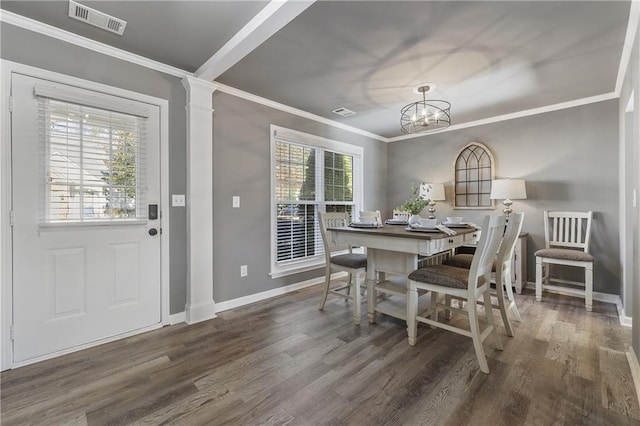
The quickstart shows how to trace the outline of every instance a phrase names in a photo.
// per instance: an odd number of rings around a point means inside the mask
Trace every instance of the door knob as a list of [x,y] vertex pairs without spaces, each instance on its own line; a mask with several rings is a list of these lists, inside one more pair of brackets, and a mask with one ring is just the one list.
[[148,233],[150,234],[148,235],[154,236],[158,234],[158,230],[155,228],[151,228],[152,229],[149,229]]

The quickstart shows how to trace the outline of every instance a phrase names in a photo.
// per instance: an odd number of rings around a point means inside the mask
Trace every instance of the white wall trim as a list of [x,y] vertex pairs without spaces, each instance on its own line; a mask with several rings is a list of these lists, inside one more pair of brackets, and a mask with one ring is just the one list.
[[11,84],[10,65],[3,60],[0,64],[1,87],[0,112],[0,228],[0,372],[10,368],[12,361],[12,346],[10,336],[10,328],[13,316],[12,305],[12,236],[10,223],[11,195],[11,118],[9,108],[9,99]]
[[161,192],[160,197],[161,231],[160,235],[161,243],[161,272],[162,290],[161,297],[162,303],[161,307],[162,311],[161,315],[162,323],[165,325],[169,324],[170,311],[170,237],[171,197],[169,179],[170,174],[169,155],[169,102],[164,100],[160,106],[160,171],[161,175],[160,182]]
[[422,137],[434,134],[441,133],[473,127],[482,125],[486,125],[500,122],[515,119],[556,111],[585,105],[609,100],[618,98],[619,94],[613,92],[550,105],[521,111],[487,118],[453,125],[445,129],[424,134],[414,134],[404,135],[388,139],[387,142],[395,142]]
[[12,282],[11,268],[12,256],[11,252],[12,248],[9,238],[4,238],[4,235],[10,235],[9,217],[11,193],[10,145],[11,141],[11,117],[8,109],[12,73],[17,73],[41,79],[49,80],[73,86],[147,103],[160,107],[160,116],[161,194],[160,208],[163,213],[162,222],[163,233],[161,241],[161,324],[169,324],[169,296],[170,292],[169,283],[170,272],[169,251],[169,221],[170,213],[168,171],[169,126],[168,121],[168,101],[163,99],[107,85],[9,61],[1,60],[0,65],[2,76],[2,110],[2,130],[0,145],[0,152],[2,156],[2,171],[0,175],[0,199],[1,203],[0,218],[0,232],[3,236],[0,257],[1,296],[0,307],[0,340],[2,348],[0,355],[0,370],[12,367],[12,347],[9,331],[13,314],[11,286]]
[[[300,282],[270,290],[229,300],[227,301],[216,303],[216,313],[221,312],[240,307],[296,291],[305,288],[323,283],[326,277],[322,276],[319,277]],[[185,312],[171,315],[171,325],[177,324],[181,322],[185,322]],[[346,276],[347,272],[336,272],[331,275],[331,280],[342,278]]]
[[390,139],[361,129],[332,120],[283,104],[255,95],[218,82],[216,82],[219,91],[259,104],[311,120],[337,128],[377,140],[390,143]]
[[623,47],[614,91],[618,97],[620,96],[626,73],[632,52],[633,45],[638,27],[640,15],[640,0],[632,0],[630,8],[630,13]]
[[[615,304],[618,312],[620,325],[631,327],[632,317],[626,316],[620,295],[612,294],[609,293],[593,292],[593,300],[602,302]],[[570,288],[564,289],[555,285],[553,286],[543,286],[543,290],[550,293],[559,294],[570,296],[580,296],[576,294],[577,290]],[[536,285],[535,282],[527,281],[524,288],[526,288],[535,290]],[[543,300],[544,302],[544,295]]]
[[100,53],[148,68],[181,78],[193,74],[187,71],[117,48],[104,44],[38,21],[23,16],[6,10],[0,10],[0,21],[25,29],[47,36],[78,46]]
[[215,303],[213,297],[213,141],[213,93],[217,87],[214,83],[187,76],[181,81],[187,92],[186,116],[187,120],[187,197],[186,201],[187,217],[187,302],[185,308],[187,324],[191,324],[215,318]]
[[300,14],[315,2],[315,0],[272,0],[257,14],[195,72],[195,77],[201,78],[205,80],[214,80],[230,68]]
[[628,362],[631,372],[635,390],[637,400],[640,405],[640,367],[637,356],[634,351],[633,347],[630,346],[628,351],[626,353]]
[[[623,60],[630,60],[625,38],[625,43],[615,90],[614,92],[517,112],[459,124],[455,124],[441,131],[424,134],[403,135],[392,138],[385,137],[286,105],[219,83],[215,83],[220,91],[266,106],[327,125],[387,143],[422,137],[432,134],[456,130],[530,116],[617,98],[620,93],[619,83],[624,80]],[[181,78],[194,76],[193,73],[165,64],[110,46],[8,11],[0,10],[0,20],[9,24],[13,25],[76,45],[100,53]],[[637,8],[638,0],[633,0],[632,11],[630,18],[629,25],[638,21]],[[634,28],[627,27],[627,38],[632,31],[635,35],[635,24]],[[204,70],[197,70],[203,74]]]
[[[232,309],[282,295],[301,289],[323,283],[326,277],[322,276],[321,277],[315,278],[285,286],[270,290],[222,302],[216,304],[216,312],[220,312]],[[339,272],[331,275],[331,279],[337,279],[347,275],[345,272]]]
[[187,312],[183,311],[178,313],[170,315],[169,325],[173,325],[186,322],[186,313]]
[[625,310],[622,304],[622,300],[620,299],[618,303],[617,302],[618,313],[620,324],[621,325],[627,327],[632,327],[632,317],[626,315]]

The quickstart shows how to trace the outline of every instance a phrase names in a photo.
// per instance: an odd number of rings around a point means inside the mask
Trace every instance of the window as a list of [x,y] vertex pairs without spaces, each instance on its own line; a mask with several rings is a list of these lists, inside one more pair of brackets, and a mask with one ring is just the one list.
[[144,195],[146,118],[135,114],[96,107],[91,101],[85,102],[72,94],[54,93],[48,89],[36,87],[39,112],[39,131],[43,154],[42,163],[42,223],[120,222],[124,220],[141,219],[146,217]]
[[475,209],[487,209],[495,207],[492,199],[490,199],[491,187],[491,183],[494,176],[494,161],[493,156],[487,147],[479,143],[470,143],[461,150],[455,161],[454,168],[454,208]]
[[272,278],[317,267],[324,263],[324,250],[317,220],[319,212],[354,212],[359,210],[362,203],[361,196],[362,176],[362,148],[275,126],[271,127],[272,176]]

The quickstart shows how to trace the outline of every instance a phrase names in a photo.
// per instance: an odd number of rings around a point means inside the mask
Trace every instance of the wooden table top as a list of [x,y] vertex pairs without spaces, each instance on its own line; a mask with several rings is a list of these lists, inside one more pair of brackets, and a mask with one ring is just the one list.
[[[443,232],[430,232],[410,231],[406,230],[406,225],[385,225],[381,227],[362,228],[358,227],[346,227],[328,228],[328,231],[351,232],[361,234],[367,234],[380,236],[397,237],[429,240],[449,237],[450,236]],[[469,234],[477,231],[477,229],[473,227],[467,228],[453,228],[457,235]]]

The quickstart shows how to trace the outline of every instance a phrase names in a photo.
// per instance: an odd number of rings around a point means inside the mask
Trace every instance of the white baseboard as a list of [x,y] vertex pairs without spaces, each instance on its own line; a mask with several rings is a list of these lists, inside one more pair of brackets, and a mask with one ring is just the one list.
[[[607,303],[612,303],[616,304],[620,299],[619,295],[597,292],[593,291],[593,300],[599,301]],[[571,291],[574,289],[567,289],[567,291],[562,290],[557,287],[552,288],[548,288],[544,287],[544,290],[551,293],[560,294],[571,296],[576,296],[575,291]],[[535,290],[535,282],[527,281],[525,288]]]
[[631,372],[634,385],[639,404],[640,404],[640,366],[638,362],[638,359],[633,349],[633,347],[629,347],[629,350],[626,352],[627,358]]
[[619,319],[622,326],[628,327],[632,327],[632,317],[626,315],[624,306],[623,306],[621,298],[618,298],[617,306]]
[[[320,284],[324,282],[324,276],[312,279],[266,291],[233,299],[227,301],[215,303],[215,312],[217,313],[246,305],[289,293],[300,289]],[[185,312],[174,314],[172,314],[170,318],[170,324],[173,325],[185,321]],[[346,272],[340,272],[332,274],[331,279],[337,279],[346,276]]]
[[[257,302],[274,297],[286,294],[297,290],[322,283],[326,278],[322,276],[317,278],[316,278],[266,291],[226,301],[218,303],[216,303],[216,312],[220,312],[242,306]],[[331,280],[346,276],[345,272],[332,273]]]
[[186,320],[186,313],[183,311],[175,314],[171,314],[169,318],[169,325],[173,325],[187,321]]
[[[626,316],[622,302],[622,301],[619,295],[597,292],[593,292],[593,300],[602,302],[615,304],[617,308],[620,323],[622,326],[631,327],[632,323],[632,317]],[[556,286],[552,287],[554,288],[543,287],[546,292],[571,296],[576,296],[575,289],[568,289],[564,291]],[[535,282],[527,281],[524,288],[535,290]]]

